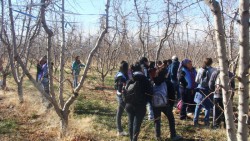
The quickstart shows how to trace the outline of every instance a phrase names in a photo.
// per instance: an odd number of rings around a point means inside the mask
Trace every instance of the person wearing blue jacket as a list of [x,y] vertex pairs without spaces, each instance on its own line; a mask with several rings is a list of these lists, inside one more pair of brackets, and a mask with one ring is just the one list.
[[180,118],[181,120],[185,120],[187,117],[187,111],[190,113],[194,113],[195,107],[194,99],[195,89],[197,87],[197,83],[195,82],[195,78],[197,73],[195,69],[192,64],[192,61],[188,59],[184,59],[181,63],[179,68],[178,71],[181,75],[182,77],[179,82],[180,86],[179,88],[181,96],[182,102],[183,103],[181,107]]

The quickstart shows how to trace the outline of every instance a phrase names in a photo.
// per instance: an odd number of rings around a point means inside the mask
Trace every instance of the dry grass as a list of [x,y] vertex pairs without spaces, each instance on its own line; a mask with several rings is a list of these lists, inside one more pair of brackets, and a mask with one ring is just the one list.
[[[8,133],[0,133],[0,141],[6,141],[18,140],[37,141],[43,140],[50,141],[57,141],[61,140],[66,141],[125,141],[129,140],[128,137],[116,137],[115,115],[117,103],[114,92],[112,89],[110,77],[107,83],[108,86],[104,89],[96,82],[98,78],[93,76],[89,76],[86,82],[86,86],[82,88],[83,90],[75,103],[71,107],[71,111],[69,125],[68,136],[62,139],[59,138],[60,128],[59,118],[53,110],[54,109],[46,110],[42,102],[40,93],[33,87],[29,81],[25,80],[24,85],[24,97],[25,101],[22,105],[18,101],[16,87],[13,80],[8,80],[9,91],[4,91],[0,90],[0,122],[6,122],[9,124],[5,124],[12,128]],[[192,120],[184,121],[178,120],[178,112],[175,112],[176,126],[177,133],[183,136],[184,140],[191,141],[199,140],[200,141],[226,141],[226,136],[225,129],[221,129],[215,130],[201,126],[198,128],[194,128],[192,124]],[[154,125],[152,121],[144,120],[139,138],[139,140],[148,141],[154,140]],[[166,117],[162,116],[162,137],[169,139],[170,134]],[[127,125],[128,121],[126,114],[123,115],[123,125],[126,132],[128,129]]]

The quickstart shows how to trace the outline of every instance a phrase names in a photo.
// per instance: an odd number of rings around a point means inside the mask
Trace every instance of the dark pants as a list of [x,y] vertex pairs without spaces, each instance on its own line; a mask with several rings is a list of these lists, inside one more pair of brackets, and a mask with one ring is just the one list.
[[180,114],[180,118],[183,119],[185,119],[187,116],[187,112],[194,113],[196,105],[194,101],[195,92],[194,89],[188,89],[181,87],[179,88],[181,89],[179,89],[182,96],[181,95],[182,99],[182,106]]
[[123,132],[123,127],[122,129],[121,121],[122,115],[124,111],[126,103],[122,100],[122,96],[121,95],[117,95],[118,106],[116,116],[116,123],[118,132]]
[[179,82],[177,81],[171,81],[174,88],[175,94],[176,92],[177,100],[180,100],[181,99],[181,95],[179,91]]
[[173,107],[175,103],[175,90],[174,86],[170,81],[166,81],[168,93],[167,95],[169,100],[169,107],[170,105],[173,109]]
[[173,114],[172,109],[169,105],[165,107],[153,107],[154,114],[155,120],[155,129],[156,137],[161,137],[161,112],[163,112],[167,117],[169,122],[169,126],[171,135],[171,138],[176,136],[175,123],[174,115]]
[[222,98],[214,98],[213,117],[213,126],[216,127],[220,126],[222,120],[224,123],[224,127],[225,125],[225,121],[224,114],[222,110],[223,108],[224,110],[223,102]]
[[126,104],[126,110],[128,114],[129,123],[129,127],[130,141],[137,141],[137,140],[140,130],[141,125],[143,120],[146,113],[146,105],[142,105],[136,106],[130,104]]

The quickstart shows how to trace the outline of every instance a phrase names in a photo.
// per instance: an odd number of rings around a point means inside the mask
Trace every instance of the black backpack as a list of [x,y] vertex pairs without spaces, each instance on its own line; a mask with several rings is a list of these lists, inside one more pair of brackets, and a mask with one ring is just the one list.
[[126,103],[135,104],[133,105],[140,104],[144,101],[144,95],[143,97],[144,93],[143,90],[144,90],[142,86],[142,82],[140,81],[138,81],[130,80],[127,84],[125,88],[124,93],[122,93],[122,97],[124,102]]

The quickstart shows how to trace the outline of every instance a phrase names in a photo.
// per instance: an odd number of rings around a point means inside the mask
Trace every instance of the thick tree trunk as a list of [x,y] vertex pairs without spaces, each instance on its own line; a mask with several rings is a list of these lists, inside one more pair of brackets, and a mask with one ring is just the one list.
[[217,49],[218,56],[220,69],[220,78],[222,86],[223,98],[223,102],[225,109],[224,111],[226,124],[227,132],[227,140],[230,141],[237,141],[236,134],[236,130],[234,122],[233,107],[232,108],[231,94],[229,91],[229,87],[228,82],[229,84],[228,70],[228,66],[226,54],[226,50],[224,30],[223,26],[222,15],[219,3],[215,0],[205,0],[205,2],[210,8],[214,15],[214,20],[216,37]]
[[65,137],[67,135],[68,121],[69,111],[63,111],[62,113],[62,117],[60,117],[61,123],[61,135],[60,133],[61,138]]
[[248,83],[249,79],[248,75],[249,69],[249,58],[250,60],[249,53],[249,0],[239,0],[239,5],[240,23],[239,26],[240,31],[239,40],[239,68],[239,72],[238,77],[240,78],[239,81],[239,91],[238,89],[239,100],[238,111],[239,109],[238,120],[238,124],[237,137],[238,141],[247,141],[249,133],[248,132],[248,126],[247,119],[248,121],[249,103],[248,105],[249,97],[249,87]]
[[17,83],[18,90],[18,94],[19,102],[22,103],[23,103],[24,100],[23,95],[23,85],[22,81],[23,83],[22,79],[21,81]]

